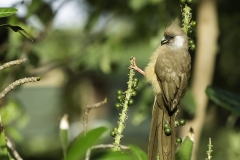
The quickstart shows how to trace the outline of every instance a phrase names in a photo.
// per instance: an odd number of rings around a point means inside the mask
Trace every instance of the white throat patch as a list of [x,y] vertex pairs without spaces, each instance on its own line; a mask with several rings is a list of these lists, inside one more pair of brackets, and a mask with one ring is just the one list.
[[181,36],[175,36],[174,43],[173,41],[173,46],[180,47],[182,47],[184,43],[184,38]]

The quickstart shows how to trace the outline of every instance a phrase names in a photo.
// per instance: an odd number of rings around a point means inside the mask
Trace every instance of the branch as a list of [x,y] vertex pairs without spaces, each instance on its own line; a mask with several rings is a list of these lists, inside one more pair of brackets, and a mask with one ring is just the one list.
[[[13,155],[14,156],[16,160],[23,160],[18,153],[14,148],[12,144],[6,136],[4,132],[5,132],[3,126],[1,118],[1,114],[0,117],[0,135],[2,132],[6,142],[6,147],[10,149],[12,151]],[[6,150],[7,152],[7,149]]]
[[6,68],[8,68],[14,65],[18,65],[24,63],[26,60],[26,58],[22,58],[24,59],[20,59],[12,61],[5,63],[4,64],[0,66],[0,70],[2,70]]
[[[130,71],[129,72],[129,81],[127,82],[128,86],[127,92],[126,90],[125,92],[125,96],[124,101],[122,105],[123,106],[122,111],[119,115],[118,127],[117,128],[115,138],[113,149],[113,151],[119,151],[120,149],[120,140],[123,136],[122,134],[123,130],[125,127],[125,123],[127,119],[128,116],[127,115],[129,103],[130,98],[133,96],[133,85],[134,83],[133,78],[135,74],[134,69],[135,68],[129,67]],[[130,66],[133,66],[134,64],[134,58],[133,56],[130,60]]]
[[28,77],[30,78],[26,78],[20,79],[12,83],[7,87],[0,93],[0,99],[2,98],[8,93],[16,87],[22,84],[30,82],[35,82],[40,80],[42,78],[40,77]]
[[[192,80],[191,85],[192,93],[194,97],[195,101],[197,107],[196,114],[193,120],[189,121],[185,127],[186,130],[190,126],[194,126],[195,132],[195,140],[192,157],[192,160],[195,160],[197,156],[198,146],[200,142],[201,133],[204,126],[204,123],[206,119],[206,108],[208,104],[208,99],[205,93],[206,86],[211,85],[214,74],[214,69],[216,61],[216,57],[218,37],[219,32],[218,23],[217,18],[218,20],[217,4],[216,0],[201,0],[198,6],[197,21],[198,24],[196,29],[197,39],[197,47],[196,52],[194,55],[194,64],[192,72],[193,74],[191,78]],[[187,131],[182,130],[182,135],[184,135]]]
[[84,111],[83,120],[84,134],[85,137],[87,131],[88,119],[89,113],[91,109],[95,109],[98,108],[107,103],[107,98],[106,98],[101,102],[100,102],[90,105],[87,106]]
[[18,153],[14,148],[12,144],[8,138],[6,136],[6,143],[7,147],[11,150],[16,160],[23,160]]

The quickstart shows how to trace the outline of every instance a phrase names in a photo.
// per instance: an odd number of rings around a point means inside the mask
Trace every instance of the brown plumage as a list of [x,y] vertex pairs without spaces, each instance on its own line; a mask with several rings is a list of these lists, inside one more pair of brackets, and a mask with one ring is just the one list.
[[[148,81],[152,84],[155,95],[155,100],[152,115],[152,119],[149,142],[148,151],[148,156],[150,160],[156,160],[157,155],[159,154],[161,160],[174,160],[175,154],[175,113],[180,100],[184,95],[186,93],[188,80],[189,76],[190,76],[191,60],[190,56],[188,52],[188,38],[184,31],[179,27],[179,21],[175,20],[165,31],[161,44],[153,54],[148,65],[145,69],[145,75]],[[164,128],[163,127],[166,122],[170,125],[172,131],[171,136],[167,136],[164,132]]]

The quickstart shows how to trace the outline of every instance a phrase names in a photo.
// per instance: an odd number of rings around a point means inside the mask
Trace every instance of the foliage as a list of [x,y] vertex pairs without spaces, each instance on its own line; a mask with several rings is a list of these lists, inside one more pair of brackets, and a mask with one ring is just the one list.
[[18,10],[14,8],[0,8],[0,18],[5,17],[7,17],[17,12]]
[[174,159],[179,160],[191,160],[192,151],[193,147],[193,138],[191,134],[192,134],[191,132],[190,135],[187,136],[184,140],[182,144],[176,154],[176,158]]
[[28,35],[26,31],[22,28],[20,26],[16,26],[8,24],[3,24],[1,25],[0,26],[1,27],[7,27],[11,28],[14,32],[18,32],[23,36],[27,38],[32,41],[33,41],[33,40],[30,35]]
[[130,160],[146,160],[148,159],[146,153],[139,148],[139,147],[132,145],[130,145],[130,150],[129,152],[125,151],[109,152],[105,153],[105,154],[101,159],[105,160],[109,160],[114,159],[119,160],[123,159]]
[[[0,24],[0,27],[7,27],[11,28],[14,32],[18,32],[25,37],[31,40],[32,42],[33,40],[30,35],[28,35],[26,31],[22,28],[20,26],[16,26],[8,24]],[[17,9],[13,8],[0,8],[0,18],[9,16],[13,14],[18,11]]]
[[67,153],[66,159],[69,160],[76,160],[81,159],[86,156],[85,155],[88,149],[89,148],[95,144],[98,139],[99,141],[99,139],[102,135],[107,129],[108,128],[102,127],[91,130],[85,135],[87,136],[80,135],[77,137],[76,137],[75,141],[73,141],[68,150]]
[[217,88],[217,87],[210,86],[206,88],[206,93],[209,99],[213,101],[220,106],[232,112],[234,114],[238,114],[236,115],[240,116],[240,96],[237,95],[221,89]]
[[[10,141],[5,134],[5,133],[2,122],[2,117],[0,114],[0,158],[4,160],[10,160],[14,159],[9,152],[10,149],[12,153],[16,159],[22,159],[14,149]],[[13,103],[11,104],[12,103],[6,105],[6,108],[1,109],[1,114],[3,115],[4,119],[7,123],[9,123],[13,121],[19,117],[20,112],[18,107],[19,106]],[[31,77],[29,78],[25,78],[17,80],[9,85],[0,93],[1,97],[0,98],[2,98],[13,89],[18,86],[22,84],[30,82],[39,81],[41,77]],[[7,24],[2,24],[4,25],[0,25],[0,27],[9,27],[16,32],[18,32],[23,35],[23,36],[32,40],[25,30],[18,26],[15,26]],[[0,18],[9,16],[16,12],[17,12],[17,10],[13,8],[0,8]],[[10,67],[14,65],[22,64],[27,60],[25,59],[18,59],[20,60],[11,61],[1,65],[0,70],[2,70]],[[11,133],[14,133],[15,129],[13,127]]]
[[[86,135],[86,136],[79,134],[74,141],[70,144],[69,148],[67,147],[68,143],[67,138],[67,131],[65,130],[61,130],[60,133],[60,137],[62,141],[62,145],[64,154],[64,159],[68,160],[72,160],[79,159],[83,158],[88,149],[92,147],[93,145],[100,137],[106,130],[106,128],[102,127],[89,131]],[[147,159],[147,155],[139,148],[137,146],[131,145],[129,150],[131,154],[127,153],[126,154],[115,152],[117,153],[107,153],[105,156],[106,159],[110,158],[111,159],[110,157],[114,156],[115,158],[120,156],[121,158],[126,157],[124,158],[135,159],[140,159],[144,160]],[[126,92],[126,103],[124,100],[124,106],[132,105],[134,100],[130,99],[133,93],[133,90],[137,88],[138,84],[138,79],[133,79],[133,77],[134,73],[130,73],[128,85],[128,89]],[[1,27],[8,27],[12,29],[13,31],[18,32],[25,37],[31,40],[33,39],[28,35],[26,31],[20,27],[8,24],[4,24],[0,26]],[[40,3],[42,7],[46,7],[45,3],[43,3],[39,1],[38,2],[34,1],[36,2],[32,2],[30,8],[29,13],[27,16],[31,15],[33,11],[37,12],[38,8],[37,6],[36,8],[36,3]],[[3,9],[1,11],[2,15],[0,15],[0,17],[8,16],[12,14],[18,10],[10,9]],[[120,150],[120,138],[122,137],[121,133],[118,128],[116,135],[114,136],[120,136],[119,141],[114,142],[115,147],[112,148],[116,151]],[[110,70],[108,66],[106,66],[106,61],[104,61],[103,64],[102,68],[107,74]],[[127,115],[124,117],[120,118],[119,123],[123,122],[123,126],[119,125],[121,129],[122,130],[123,130],[126,118]],[[42,16],[41,20],[47,21],[49,21],[44,18]],[[127,114],[125,110],[124,109],[122,115]],[[3,134],[2,138],[6,139],[6,138]],[[105,59],[109,57],[110,56],[105,56]],[[1,133],[3,133],[4,132],[2,128]],[[6,149],[6,145],[3,147]],[[132,2],[132,7],[134,6]],[[82,149],[79,151],[80,147]],[[118,148],[119,149],[114,149],[114,148]],[[68,148],[68,150],[65,149]]]
[[[64,30],[53,28],[51,24],[58,12],[52,8],[53,1],[49,1],[35,0],[30,3],[18,2],[16,6],[21,4],[25,7],[27,12],[25,16],[21,17],[14,16],[8,17],[18,11],[15,8],[5,9],[5,13],[0,15],[5,17],[3,23],[16,24],[18,31],[22,31],[18,26],[22,26],[28,33],[34,37],[33,43],[24,39],[21,35],[6,31],[5,28],[1,28],[1,41],[0,60],[3,62],[25,56],[29,59],[30,63],[28,67],[16,68],[14,72],[2,72],[1,75],[0,85],[3,89],[3,84],[8,84],[9,80],[16,79],[22,75],[41,74],[45,74],[55,68],[61,68],[68,79],[63,88],[62,104],[65,106],[64,111],[70,112],[73,120],[75,115],[77,120],[81,112],[79,100],[82,95],[75,90],[83,90],[86,95],[86,91],[80,84],[86,80],[94,85],[103,96],[109,92],[109,84],[114,89],[126,83],[123,79],[126,69],[127,62],[130,56],[134,54],[137,58],[139,66],[145,66],[148,59],[160,41],[163,32],[163,28],[177,16],[175,15],[180,15],[178,1],[154,0],[147,1],[143,0],[139,1],[135,0],[126,1],[122,0],[99,2],[101,1],[86,0],[78,2],[76,6],[86,6],[86,10],[87,18],[82,29],[77,29],[74,25],[69,29]],[[216,70],[214,77],[214,83],[221,87],[237,93],[239,88],[239,48],[238,50],[239,29],[238,25],[239,19],[239,2],[232,2],[218,1],[219,13],[219,25],[222,32],[219,41],[218,55],[217,59]],[[239,96],[214,87],[209,87],[206,91],[209,98],[223,108],[230,111],[235,114],[239,115],[239,105],[238,107]],[[137,125],[151,113],[149,105],[151,107],[152,93],[148,86],[141,82],[139,89],[141,92],[140,97],[136,97],[137,110],[141,105],[141,120],[135,120]],[[22,108],[13,102],[5,99],[10,102],[1,107],[1,114],[8,108],[15,108],[11,116],[6,116],[2,115],[6,131],[10,126],[7,124],[19,121],[19,114],[24,115]],[[186,101],[182,101],[182,105],[186,106],[187,112],[193,115],[195,111],[194,97],[190,94],[185,95]],[[225,111],[217,107],[216,114],[216,121],[221,127],[224,120]],[[28,23],[32,17],[40,24],[37,28],[33,23]],[[133,153],[119,153],[120,156],[131,157]],[[14,140],[22,138],[19,134],[14,131],[9,133],[16,133]],[[230,142],[236,142],[237,135],[229,141]],[[37,72],[36,67],[42,68],[41,72]],[[101,27],[102,20],[106,20],[103,26]],[[114,153],[108,152],[109,156]],[[137,119],[139,115],[132,118]],[[26,140],[23,145],[28,143]],[[73,17],[77,19],[80,17]],[[105,76],[111,74],[111,76]]]

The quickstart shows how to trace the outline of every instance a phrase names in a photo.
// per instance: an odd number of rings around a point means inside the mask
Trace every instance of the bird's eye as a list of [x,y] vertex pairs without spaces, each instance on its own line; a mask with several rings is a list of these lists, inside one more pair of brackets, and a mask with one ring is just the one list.
[[169,35],[164,37],[166,37],[166,39],[170,40],[174,38],[174,35]]

